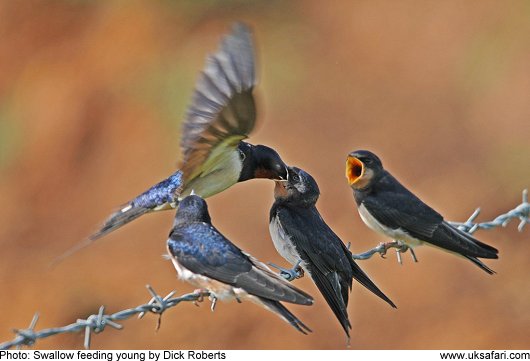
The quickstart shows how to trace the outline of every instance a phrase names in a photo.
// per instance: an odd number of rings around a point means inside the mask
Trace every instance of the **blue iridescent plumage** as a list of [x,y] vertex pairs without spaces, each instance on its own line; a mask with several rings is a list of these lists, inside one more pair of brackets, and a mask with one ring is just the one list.
[[153,186],[146,191],[135,198],[129,203],[132,207],[155,208],[166,204],[175,204],[177,199],[176,196],[176,192],[182,185],[182,172],[179,170],[167,178]]
[[[178,240],[170,238],[168,241],[168,247],[172,253],[177,257],[192,256],[200,263],[214,267],[221,266],[227,263],[230,258],[235,258],[240,257],[243,259],[249,259],[236,246],[231,243],[211,226],[204,223],[193,223],[183,227],[179,227],[178,232],[179,235]],[[250,262],[248,268],[250,270]]]
[[144,214],[157,210],[175,208],[178,196],[177,192],[182,183],[182,171],[177,171],[169,177],[150,188],[135,198],[109,217],[100,229],[88,238],[92,241],[100,238],[114,230],[128,223]]
[[167,178],[153,186],[129,202],[111,215],[107,219],[100,229],[89,237],[53,261],[57,263],[83,248],[88,246],[94,241],[100,238],[143,215],[150,212],[165,209],[175,208],[178,201],[178,191],[182,184],[182,173],[180,169]]
[[167,242],[167,249],[180,278],[202,288],[206,288],[214,299],[230,300],[235,299],[239,301],[249,300],[273,312],[304,334],[311,330],[307,327],[279,302],[287,302],[304,305],[311,305],[313,301],[312,297],[292,285],[271,271],[263,264],[241,250],[220,233],[211,223],[206,202],[199,196],[193,195],[185,198],[180,202],[175,219],[174,225]]

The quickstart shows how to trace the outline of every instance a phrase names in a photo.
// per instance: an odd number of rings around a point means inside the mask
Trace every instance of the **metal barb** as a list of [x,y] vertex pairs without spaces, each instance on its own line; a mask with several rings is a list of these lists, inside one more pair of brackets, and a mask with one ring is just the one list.
[[[24,338],[25,340],[24,344],[17,345],[17,350],[20,350],[22,345],[30,346],[34,344],[37,338],[34,331],[36,324],[39,318],[39,314],[40,313],[36,312],[33,317],[28,328],[19,330],[20,329],[14,329],[13,331],[18,335]],[[1,346],[0,344],[0,349],[4,349]]]
[[401,255],[402,251],[400,249],[396,249],[396,253],[397,259],[399,264],[402,265],[403,263],[402,264],[402,259]]
[[[168,309],[174,307],[182,302],[194,302],[206,296],[210,295],[208,291],[204,290],[197,292],[185,294],[178,297],[174,297],[175,291],[170,292],[167,296],[163,297],[157,294],[152,287],[146,286],[152,297],[148,303],[133,308],[127,309],[111,314],[105,314],[105,310],[104,305],[100,307],[97,314],[93,314],[84,319],[78,319],[75,323],[65,326],[54,328],[43,329],[39,331],[34,331],[39,315],[35,314],[28,329],[24,329],[14,330],[16,335],[13,340],[2,343],[0,343],[0,350],[6,350],[14,347],[29,346],[33,345],[38,339],[45,338],[58,334],[85,331],[84,344],[85,349],[89,349],[91,344],[91,339],[92,333],[100,333],[104,331],[106,326],[119,330],[124,326],[116,322],[124,320],[134,316],[149,313],[160,315]],[[158,328],[160,325],[160,317],[157,323]]]
[[91,330],[89,326],[86,326],[85,329],[84,347],[87,351],[90,347],[91,337]]
[[216,297],[212,295],[210,295],[211,303],[211,312],[214,312],[215,310],[215,309],[217,302],[217,297]]

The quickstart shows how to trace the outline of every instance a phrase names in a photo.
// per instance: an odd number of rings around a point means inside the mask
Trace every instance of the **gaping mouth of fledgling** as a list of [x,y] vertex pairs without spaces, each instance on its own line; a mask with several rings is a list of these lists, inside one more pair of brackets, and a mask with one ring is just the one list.
[[346,163],[346,177],[350,186],[354,184],[360,180],[363,177],[365,170],[364,164],[357,158],[353,156],[348,156]]

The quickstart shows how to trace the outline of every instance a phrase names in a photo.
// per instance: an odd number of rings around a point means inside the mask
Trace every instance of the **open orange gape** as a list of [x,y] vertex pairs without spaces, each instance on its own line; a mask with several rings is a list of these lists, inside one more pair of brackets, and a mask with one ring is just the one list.
[[352,156],[348,156],[346,163],[346,177],[348,180],[349,185],[351,186],[357,182],[363,177],[364,173],[364,164],[357,158]]

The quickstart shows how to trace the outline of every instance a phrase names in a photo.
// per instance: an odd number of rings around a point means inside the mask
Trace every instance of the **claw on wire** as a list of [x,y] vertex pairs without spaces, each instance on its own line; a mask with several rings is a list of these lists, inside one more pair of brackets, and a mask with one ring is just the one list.
[[193,301],[193,304],[198,307],[200,307],[200,303],[204,301],[204,293],[205,293],[208,291],[204,289],[195,289],[193,292],[193,293],[198,295],[198,296],[197,300]]
[[294,280],[295,279],[300,278],[304,276],[304,272],[302,268],[300,267],[301,261],[302,260],[298,260],[298,262],[292,267],[294,268],[288,269],[284,268],[273,263],[269,263],[269,267],[270,266],[280,271],[280,275],[288,281],[290,282]]

